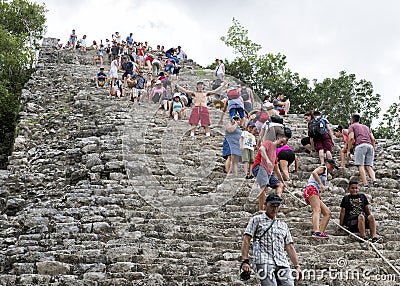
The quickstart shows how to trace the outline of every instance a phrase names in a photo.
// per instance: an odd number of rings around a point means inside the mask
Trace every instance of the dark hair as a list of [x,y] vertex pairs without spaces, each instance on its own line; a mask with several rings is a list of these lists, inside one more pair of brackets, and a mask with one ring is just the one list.
[[352,117],[352,121],[356,122],[360,122],[360,115],[358,114],[354,114]]
[[305,112],[303,116],[311,116],[312,119],[314,116],[312,111],[308,111],[306,112]]
[[278,92],[276,95],[277,97],[284,94],[282,93],[284,92]]
[[316,109],[313,113],[314,117],[317,116],[321,116],[321,112],[317,110]]
[[348,186],[355,184],[357,184],[358,186],[359,182],[357,181],[351,180],[350,182],[349,180]]
[[333,131],[336,132],[342,132],[343,128],[341,125],[339,125],[335,128],[334,129]]

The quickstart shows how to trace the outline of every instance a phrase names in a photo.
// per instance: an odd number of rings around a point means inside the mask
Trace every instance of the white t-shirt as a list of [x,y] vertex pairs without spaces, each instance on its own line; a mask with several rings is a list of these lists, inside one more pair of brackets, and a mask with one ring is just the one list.
[[241,135],[241,136],[243,139],[243,148],[245,149],[249,149],[254,151],[254,146],[256,145],[256,141],[255,136],[251,133],[247,131],[243,131]]

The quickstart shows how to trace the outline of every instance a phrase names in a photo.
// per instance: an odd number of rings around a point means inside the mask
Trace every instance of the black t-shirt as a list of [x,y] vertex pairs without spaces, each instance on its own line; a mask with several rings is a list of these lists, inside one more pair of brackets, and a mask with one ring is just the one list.
[[130,73],[132,73],[133,69],[133,63],[130,61],[129,61],[125,63],[122,63],[122,68],[125,72]]
[[119,47],[117,46],[112,46],[111,49],[111,53],[114,55],[118,55],[119,53]]
[[363,194],[359,194],[355,195],[348,195],[344,196],[340,205],[340,207],[345,208],[345,221],[351,216],[362,214],[367,215],[365,206],[366,207],[369,203],[367,197]]

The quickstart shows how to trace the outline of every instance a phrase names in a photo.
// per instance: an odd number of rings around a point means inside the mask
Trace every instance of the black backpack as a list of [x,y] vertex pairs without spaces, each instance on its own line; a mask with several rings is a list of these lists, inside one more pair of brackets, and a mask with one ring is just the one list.
[[222,80],[218,78],[219,79],[214,80],[212,83],[212,90],[214,90],[221,86],[222,82]]
[[277,115],[274,115],[269,117],[270,122],[281,124],[283,124],[283,118]]
[[244,101],[245,101],[249,100],[250,96],[248,91],[247,88],[241,88],[241,94],[240,94],[243,100]]
[[324,128],[324,124],[321,118],[312,118],[310,122],[308,128],[308,133],[309,137],[314,138],[321,138],[325,132]]
[[290,128],[285,126],[282,128],[284,128],[284,132],[285,138],[286,136],[289,140],[292,136],[292,132]]

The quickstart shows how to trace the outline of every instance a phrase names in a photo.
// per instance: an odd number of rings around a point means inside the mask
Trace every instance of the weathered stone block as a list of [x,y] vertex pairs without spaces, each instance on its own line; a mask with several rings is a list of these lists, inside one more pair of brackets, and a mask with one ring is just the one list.
[[69,264],[56,261],[44,261],[42,262],[37,262],[36,265],[38,273],[38,274],[43,275],[53,275],[51,276],[58,275],[64,275],[69,273],[71,269],[71,265]]

